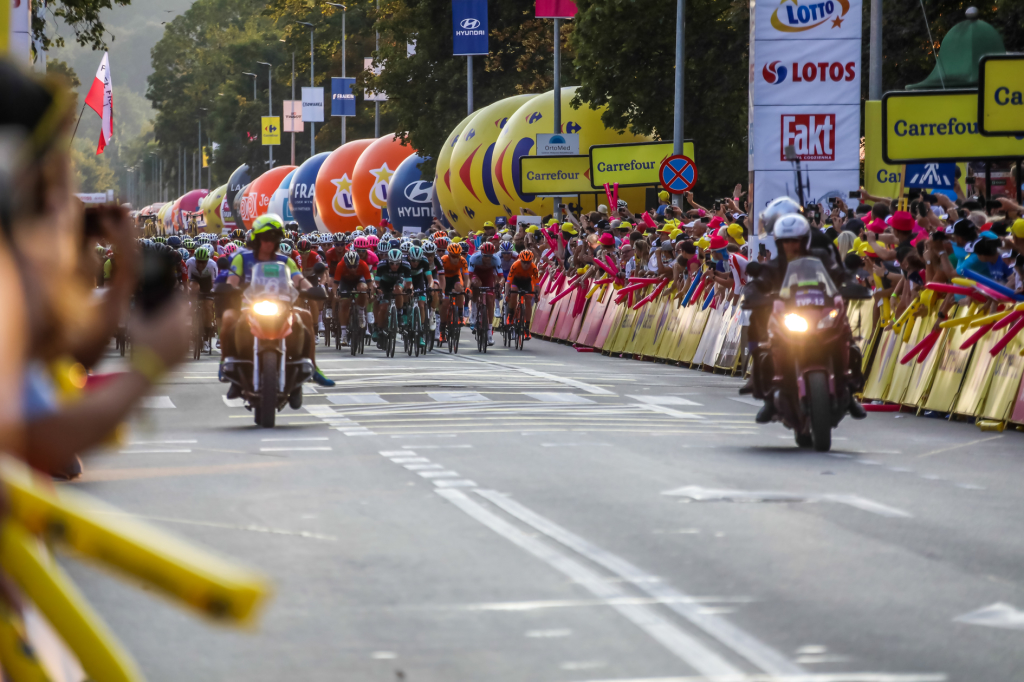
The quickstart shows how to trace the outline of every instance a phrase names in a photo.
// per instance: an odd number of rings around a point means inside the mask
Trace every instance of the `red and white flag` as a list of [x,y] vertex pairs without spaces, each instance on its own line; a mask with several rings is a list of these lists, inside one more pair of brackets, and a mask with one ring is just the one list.
[[97,150],[97,155],[102,153],[105,147],[111,140],[113,136],[113,101],[108,52],[105,51],[93,83],[84,103],[94,110],[102,119],[100,135]]

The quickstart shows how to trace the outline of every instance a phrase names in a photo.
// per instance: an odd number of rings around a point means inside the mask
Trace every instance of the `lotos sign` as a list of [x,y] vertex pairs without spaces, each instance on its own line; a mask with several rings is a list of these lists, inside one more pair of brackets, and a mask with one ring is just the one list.
[[981,59],[979,66],[978,120],[980,124],[980,134],[991,136],[1024,134],[1024,55],[1008,55],[987,55]]
[[885,94],[882,101],[882,156],[886,163],[896,164],[935,161],[1018,159],[1024,157],[1024,139],[1009,136],[987,137],[980,134],[978,120],[978,90],[947,90],[943,91],[923,91],[893,92]]
[[[660,184],[661,180],[659,172],[662,162],[674,153],[674,143],[669,141],[643,143],[595,145],[590,148],[590,163],[591,185],[593,189],[601,189],[606,184],[617,184],[621,187],[644,186],[652,186]],[[692,141],[684,141],[683,154],[693,159],[694,153],[694,146]]]

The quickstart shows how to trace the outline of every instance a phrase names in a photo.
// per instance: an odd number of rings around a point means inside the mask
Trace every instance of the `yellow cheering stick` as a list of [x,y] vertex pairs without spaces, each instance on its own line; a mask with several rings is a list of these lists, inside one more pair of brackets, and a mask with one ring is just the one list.
[[0,661],[12,682],[51,682],[51,678],[43,667],[28,639],[22,619],[9,605],[0,601]]
[[[881,326],[883,327],[888,324],[892,317],[892,310],[888,298],[883,295],[882,298],[882,314],[879,321]],[[876,289],[880,292],[884,290],[882,279],[877,273],[873,275]]]
[[986,315],[984,312],[980,313],[977,312],[981,305],[975,302],[970,305],[967,315],[963,317],[947,319],[939,324],[940,328],[950,328],[968,325],[974,321],[980,319]]
[[[89,680],[100,682],[141,682],[143,678],[135,663],[103,622],[81,595],[70,579],[44,550],[40,542],[16,521],[9,519],[0,524],[0,566],[16,583],[47,619],[78,659]],[[22,682],[22,678],[14,678],[16,682]]]
[[[893,330],[898,333],[904,330],[908,323],[912,318],[914,314],[921,306],[921,299],[918,297],[913,300],[899,317],[893,324]],[[908,325],[912,328],[912,324]]]
[[115,508],[75,491],[42,485],[25,464],[3,455],[0,459],[0,480],[6,489],[12,517],[32,532],[62,543],[83,555],[120,570],[209,616],[245,622],[251,619],[269,592],[267,581],[261,576],[154,527],[131,518]]

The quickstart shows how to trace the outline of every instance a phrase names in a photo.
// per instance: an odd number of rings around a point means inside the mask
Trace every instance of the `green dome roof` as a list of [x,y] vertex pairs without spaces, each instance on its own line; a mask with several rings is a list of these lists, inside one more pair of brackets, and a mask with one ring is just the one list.
[[977,18],[978,10],[972,7],[966,11],[967,19],[957,24],[950,29],[941,44],[937,57],[937,64],[932,73],[921,82],[906,86],[907,90],[966,88],[974,88],[978,86],[979,76],[979,61],[984,55],[1005,53],[1004,43],[997,30],[990,24]]

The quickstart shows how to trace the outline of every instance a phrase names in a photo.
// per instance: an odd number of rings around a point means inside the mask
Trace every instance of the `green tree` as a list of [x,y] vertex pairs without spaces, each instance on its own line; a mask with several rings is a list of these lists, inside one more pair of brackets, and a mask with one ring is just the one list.
[[[76,43],[97,50],[107,49],[106,36],[110,34],[101,20],[101,10],[111,9],[115,6],[128,6],[131,0],[65,0],[54,0],[46,5],[47,13],[61,20],[72,29]],[[50,34],[46,33],[47,17],[34,12],[32,16],[32,28],[35,40],[39,42],[44,50],[54,47],[63,47],[65,43],[64,38],[58,34]]]
[[[406,142],[427,154],[437,154],[450,132],[466,115],[466,57],[453,57],[451,0],[395,0],[384,7],[376,24],[381,34],[381,47],[375,54],[376,63],[384,65],[382,73],[375,77],[367,71],[360,76],[360,86],[388,93],[389,100],[382,107]],[[477,108],[516,94],[538,93],[551,89],[553,82],[553,55],[552,22],[534,18],[534,0],[504,0],[489,6],[489,53],[485,59],[477,58],[474,63],[474,103]],[[575,84],[576,73],[572,61],[573,54],[568,39],[572,29],[571,24],[562,32],[563,56],[563,86]],[[408,56],[407,44],[415,40],[415,55]]]

